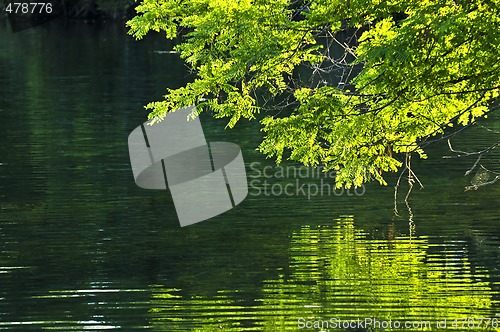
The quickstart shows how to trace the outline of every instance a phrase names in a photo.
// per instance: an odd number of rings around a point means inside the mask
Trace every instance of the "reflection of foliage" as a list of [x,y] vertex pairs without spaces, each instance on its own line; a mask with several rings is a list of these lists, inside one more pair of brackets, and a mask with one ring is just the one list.
[[365,232],[355,227],[353,221],[348,218],[331,226],[305,226],[291,238],[290,267],[282,271],[277,279],[265,281],[262,291],[262,299],[252,299],[259,304],[250,306],[237,300],[237,290],[220,290],[215,297],[184,297],[180,289],[153,288],[153,321],[165,330],[190,329],[196,331],[208,331],[219,328],[245,331],[254,330],[277,331],[297,329],[297,320],[302,317],[327,320],[334,317],[343,320],[371,318],[382,320],[428,320],[434,323],[437,319],[478,318],[491,316],[493,304],[492,291],[487,281],[488,273],[484,268],[470,264],[463,241],[433,245],[427,237],[398,237],[388,240],[369,239]]
[[[476,279],[488,277],[485,271],[477,267],[473,276],[470,264],[462,248],[446,245],[443,253],[429,253],[432,246],[425,237],[411,240],[405,237],[397,238],[393,241],[384,241],[368,240],[362,232],[355,229],[352,222],[346,221],[326,230],[322,228],[317,229],[303,228],[297,241],[303,244],[314,242],[307,253],[303,251],[303,245],[299,245],[297,249],[291,249],[294,253],[292,265],[299,265],[306,271],[296,273],[296,279],[305,282],[315,281],[316,287],[308,287],[311,294],[322,294],[321,289],[330,289],[323,298],[310,298],[319,304],[328,306],[332,303],[350,302],[354,300],[359,303],[360,311],[353,316],[363,316],[364,307],[370,307],[370,315],[386,319],[414,317],[418,318],[431,316],[440,317],[454,317],[469,308],[483,309],[491,306],[488,283]],[[322,274],[311,274],[306,272],[313,269],[322,271]],[[319,263],[325,268],[318,269]],[[344,315],[339,310],[336,315]],[[350,315],[357,310],[350,310]]]

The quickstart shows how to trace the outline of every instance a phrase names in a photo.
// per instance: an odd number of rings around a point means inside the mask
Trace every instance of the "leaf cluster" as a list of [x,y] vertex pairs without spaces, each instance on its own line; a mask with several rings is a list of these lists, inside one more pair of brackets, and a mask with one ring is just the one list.
[[[290,102],[285,112],[274,114],[267,112],[261,122],[266,135],[258,150],[280,162],[284,159],[299,161],[306,165],[322,165],[325,170],[338,170],[337,185],[351,187],[373,180],[386,185],[383,173],[396,171],[401,167],[404,154],[416,153],[425,158],[424,146],[430,139],[458,126],[468,125],[491,112],[491,103],[499,98],[500,89],[500,0],[466,0],[415,1],[313,0],[309,1],[261,0],[244,0],[229,2],[218,0],[143,0],[137,8],[138,15],[128,22],[131,34],[140,39],[150,30],[165,32],[168,39],[182,37],[176,49],[196,75],[196,79],[184,87],[168,90],[164,100],[147,104],[152,119],[161,120],[165,114],[181,107],[197,104],[199,111],[210,109],[216,117],[228,117],[228,127],[233,127],[241,118],[252,119],[267,107],[259,97],[265,95]],[[344,83],[336,80],[335,71],[343,71]],[[308,79],[296,77],[306,68]],[[352,72],[359,68],[355,75],[344,75],[345,71]],[[338,36],[350,34],[351,38],[343,40]]]

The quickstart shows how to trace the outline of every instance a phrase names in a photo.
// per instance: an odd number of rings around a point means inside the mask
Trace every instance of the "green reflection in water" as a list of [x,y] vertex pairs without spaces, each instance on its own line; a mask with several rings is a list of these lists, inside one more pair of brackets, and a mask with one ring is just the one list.
[[[298,318],[329,321],[332,317],[342,321],[371,318],[381,321],[429,321],[433,331],[439,330],[435,325],[437,320],[447,319],[447,330],[463,330],[460,320],[456,328],[451,325],[454,319],[475,318],[477,327],[480,318],[494,318],[494,306],[499,304],[493,299],[494,292],[490,287],[488,270],[469,261],[467,242],[458,240],[441,243],[433,243],[431,238],[424,236],[395,236],[389,232],[388,239],[371,239],[370,234],[355,226],[353,218],[343,217],[330,225],[304,226],[291,236],[289,267],[279,269],[277,278],[263,281],[261,298],[242,299],[241,290],[219,290],[215,297],[188,295],[180,289],[152,286],[153,293],[151,314],[152,324],[157,330],[181,330],[204,331],[220,330],[249,331],[273,331],[298,330]],[[500,330],[483,324],[480,328],[466,330],[499,331]],[[390,329],[364,328],[370,331],[390,331]]]

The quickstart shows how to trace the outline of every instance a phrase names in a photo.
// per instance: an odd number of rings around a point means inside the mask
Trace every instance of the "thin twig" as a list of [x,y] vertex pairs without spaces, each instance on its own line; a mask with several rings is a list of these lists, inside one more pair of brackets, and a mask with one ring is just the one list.
[[449,140],[448,138],[448,145],[450,149],[450,151],[459,154],[455,156],[443,156],[444,159],[457,158],[466,157],[474,155],[481,155],[486,153],[494,149],[499,145],[500,145],[500,142],[497,142],[490,146],[480,151],[470,152],[461,151],[453,149],[450,138]]
[[500,180],[500,175],[497,175],[493,180],[479,184],[468,186],[465,187],[465,191],[476,190],[481,187],[488,185],[493,184],[499,180]]
[[412,191],[415,181],[419,184],[421,189],[425,188],[422,183],[418,178],[411,168],[411,154],[407,153],[405,157],[405,165],[399,176],[394,189],[394,212],[396,216],[400,216],[397,207],[397,197],[398,191],[403,174],[408,170],[408,182],[409,188],[407,193],[405,196],[405,203],[409,208],[409,204],[408,200]]
[[473,165],[470,169],[466,171],[464,175],[467,176],[475,169],[479,162],[482,156],[482,154],[480,154]]
[[405,167],[401,172],[399,176],[396,184],[394,188],[394,212],[396,216],[400,216],[397,207],[397,198],[398,190],[400,183],[402,177],[406,169],[407,169],[406,166]]

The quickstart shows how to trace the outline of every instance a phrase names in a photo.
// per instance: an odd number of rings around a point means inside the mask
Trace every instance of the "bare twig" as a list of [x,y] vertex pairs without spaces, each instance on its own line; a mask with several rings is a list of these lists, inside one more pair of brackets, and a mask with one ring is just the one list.
[[472,156],[477,155],[482,155],[494,149],[499,145],[500,145],[500,142],[497,142],[490,146],[482,150],[473,152],[468,152],[456,150],[452,147],[450,138],[449,140],[448,138],[448,145],[450,149],[450,151],[459,154],[455,156],[443,156],[444,159],[457,158]]
[[473,165],[470,169],[466,171],[464,175],[467,176],[475,169],[479,162],[482,156],[482,154],[480,154]]
[[401,172],[399,176],[396,184],[394,188],[394,212],[396,216],[399,216],[399,213],[397,207],[397,196],[400,183],[401,180],[404,173],[406,169],[406,166]]
[[497,175],[493,180],[486,182],[481,183],[479,184],[468,186],[465,187],[465,191],[476,190],[481,187],[488,185],[493,184],[499,180],[500,180],[500,175]]
[[477,125],[484,129],[488,131],[496,134],[500,134],[500,131],[496,131],[492,129],[486,127],[480,124]]
[[411,214],[411,209],[409,206],[409,202],[408,200],[413,189],[414,184],[417,182],[422,190],[425,187],[423,185],[411,168],[411,154],[407,153],[405,157],[405,165],[399,176],[396,184],[394,190],[394,213],[399,216],[397,205],[397,197],[398,191],[402,177],[407,170],[408,172],[408,182],[409,188],[404,201]]
[[498,181],[500,177],[499,173],[491,171],[480,164],[479,163],[483,155],[490,152],[500,145],[500,142],[497,142],[488,147],[480,151],[468,152],[454,149],[451,143],[451,139],[448,139],[448,145],[451,152],[457,153],[457,156],[442,156],[447,159],[454,158],[459,158],[473,156],[477,156],[475,161],[471,168],[466,171],[464,175],[466,176],[470,174],[478,165],[487,172],[492,173],[497,175],[493,180],[471,185],[465,187],[465,191],[476,190],[481,187],[488,185],[493,184]]

